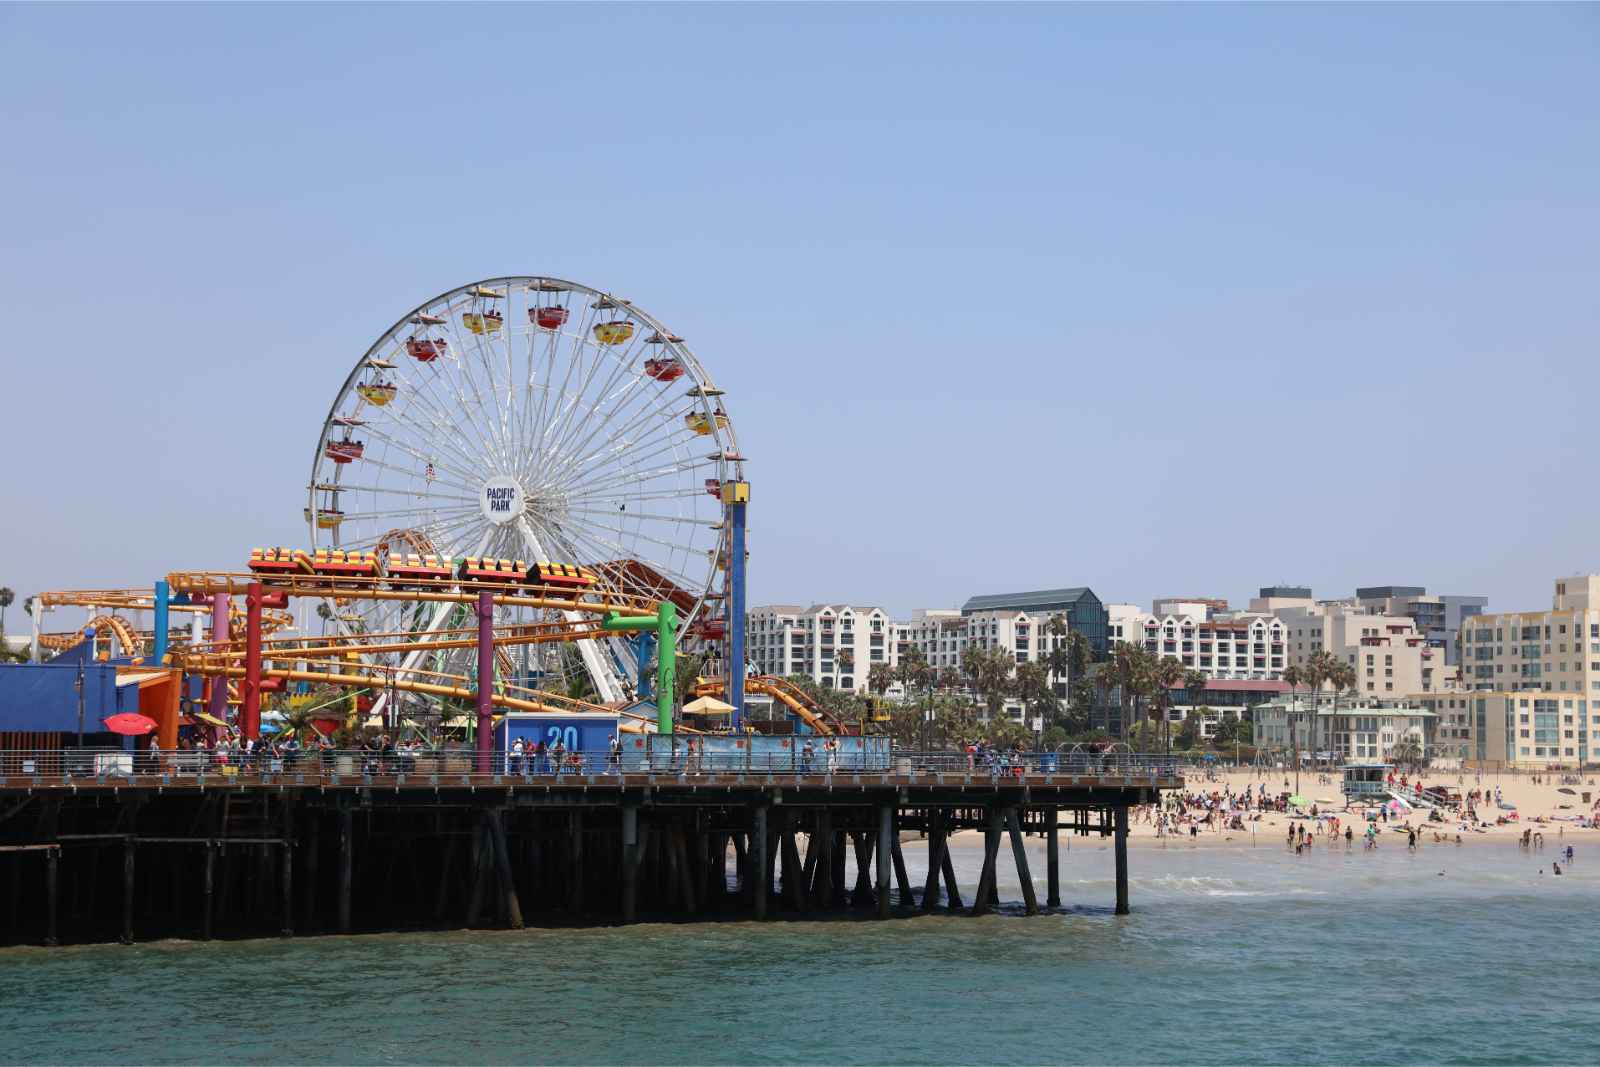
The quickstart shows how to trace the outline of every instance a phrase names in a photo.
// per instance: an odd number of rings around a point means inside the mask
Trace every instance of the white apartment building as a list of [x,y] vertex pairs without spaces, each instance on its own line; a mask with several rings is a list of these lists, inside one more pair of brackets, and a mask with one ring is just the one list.
[[[1032,613],[1006,609],[977,611],[966,614],[950,609],[925,609],[916,611],[912,619],[894,624],[898,642],[897,657],[910,647],[919,650],[930,666],[941,671],[960,672],[963,655],[968,648],[1002,649],[1018,664],[1045,661],[1054,647],[1066,648],[1067,635],[1050,635],[1048,625],[1057,612]],[[1064,700],[1068,692],[1068,677],[1051,674],[1050,680],[1056,696]],[[1025,717],[1022,704],[1013,701],[1006,704],[1005,713],[1019,722]]]
[[1215,679],[1242,680],[1271,680],[1280,678],[1285,665],[1285,624],[1276,617],[1244,614],[1223,619],[1171,614],[1160,616],[1149,614],[1140,619],[1141,642],[1146,650],[1162,658],[1175,657],[1185,666]]
[[757,673],[781,676],[805,675],[824,687],[867,693],[870,667],[881,662],[893,667],[898,663],[893,625],[882,607],[840,604],[817,604],[806,607],[795,605],[766,605],[747,611],[747,658]]

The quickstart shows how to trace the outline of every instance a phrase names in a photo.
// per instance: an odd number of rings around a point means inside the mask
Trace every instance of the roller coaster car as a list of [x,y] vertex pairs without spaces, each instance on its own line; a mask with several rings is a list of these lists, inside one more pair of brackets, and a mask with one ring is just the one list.
[[597,576],[590,570],[571,564],[542,562],[537,562],[528,572],[526,580],[528,585],[552,589],[563,589],[578,590],[590,588],[596,584]]
[[420,362],[430,362],[446,352],[448,348],[448,342],[442,339],[421,339],[412,336],[406,342],[405,346],[409,355]]
[[652,379],[662,382],[671,382],[682,376],[685,371],[683,365],[674,357],[647,359],[644,363],[645,374]]
[[364,442],[351,440],[340,440],[338,441],[329,441],[325,449],[325,453],[329,459],[340,464],[348,463],[361,458],[364,450]]
[[492,309],[481,312],[472,312],[466,313],[462,316],[463,324],[472,332],[479,335],[496,332],[501,329],[503,322],[503,315],[497,310]]
[[568,321],[568,309],[561,306],[528,308],[529,319],[539,328],[550,330],[557,329]]
[[593,335],[600,344],[609,346],[623,343],[633,336],[635,327],[631,321],[623,320],[615,320],[595,324],[592,329]]
[[253,573],[268,577],[289,577],[312,573],[310,561],[303,551],[281,547],[264,549],[260,548],[252,549],[247,567]]
[[527,565],[523,560],[471,557],[465,557],[458,563],[457,577],[464,582],[522,583],[527,572]]
[[337,508],[325,507],[316,509],[314,513],[309,507],[304,510],[306,521],[310,522],[314,520],[317,528],[329,530],[338,528],[344,517],[343,511]]
[[394,554],[389,557],[386,573],[392,587],[399,588],[426,583],[447,582],[454,578],[453,559],[448,556],[408,554],[404,555]]
[[[698,435],[709,435],[713,433],[712,419],[708,419],[704,413],[699,411],[692,411],[683,418],[686,426]],[[716,429],[724,429],[728,426],[727,418],[724,412],[719,410],[713,413]]]
[[359,384],[357,390],[360,396],[368,402],[379,407],[385,406],[397,396],[397,388],[394,384],[385,382]]
[[381,572],[375,552],[317,549],[310,561],[312,572],[318,576],[340,578],[381,578]]

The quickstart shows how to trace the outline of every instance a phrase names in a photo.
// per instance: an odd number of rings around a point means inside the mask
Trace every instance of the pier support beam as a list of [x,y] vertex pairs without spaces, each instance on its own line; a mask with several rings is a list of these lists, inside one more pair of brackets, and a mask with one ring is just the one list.
[[217,852],[216,841],[208,840],[205,847],[206,851],[204,865],[202,914],[202,940],[211,940],[214,914],[215,871]]
[[1001,832],[1002,812],[999,806],[990,808],[987,828],[985,834],[985,859],[970,914],[981,915],[991,909],[993,901],[999,899],[996,887],[997,873],[997,858]]
[[46,860],[47,926],[45,942],[46,946],[54,946],[58,944],[57,922],[58,918],[58,892],[60,847],[58,845],[47,849]]
[[496,872],[508,926],[512,929],[523,929],[524,921],[507,846],[501,809],[492,809],[487,814],[494,855]]
[[931,809],[929,813],[927,874],[925,879],[920,907],[924,911],[929,911],[940,901],[939,882],[941,870],[943,839],[942,833],[944,816],[941,809]]
[[634,923],[637,919],[639,849],[638,840],[638,805],[630,803],[623,805],[621,816],[621,839],[622,913],[623,923]]
[[131,833],[123,840],[123,884],[124,890],[122,944],[132,944],[133,940],[134,891],[135,883],[135,840]]
[[1024,842],[1020,826],[1020,821],[1017,809],[1012,807],[1006,810],[1006,819],[1016,867],[1024,897],[1026,913],[1031,916],[1039,914],[1039,909]]
[[348,934],[351,929],[351,911],[353,868],[353,812],[347,802],[341,804],[339,809],[340,829],[340,853],[338,919],[340,934]]
[[876,841],[877,851],[876,886],[878,919],[888,919],[891,914],[890,881],[891,853],[894,822],[894,808],[892,804],[879,804],[877,811],[877,824]]
[[767,916],[771,888],[769,879],[770,869],[768,850],[768,808],[765,804],[754,807],[750,850],[754,899],[754,915],[757,920],[764,920]]
[[1053,806],[1046,810],[1047,852],[1047,897],[1046,906],[1052,908],[1061,908],[1059,873],[1059,851],[1058,832],[1059,810]]
[[1127,846],[1128,824],[1128,810],[1126,805],[1119,805],[1115,810],[1115,830],[1114,837],[1116,892],[1116,903],[1115,914],[1120,915],[1130,914],[1129,899]]

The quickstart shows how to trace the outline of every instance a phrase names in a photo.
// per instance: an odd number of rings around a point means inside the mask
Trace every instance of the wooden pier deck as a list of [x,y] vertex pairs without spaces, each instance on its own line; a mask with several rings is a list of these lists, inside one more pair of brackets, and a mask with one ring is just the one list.
[[[1117,913],[1128,913],[1127,810],[1183,783],[1170,769],[1007,775],[964,771],[809,774],[749,772],[498,775],[447,767],[389,774],[331,773],[308,761],[297,771],[267,776],[157,773],[80,776],[8,774],[0,784],[0,942],[45,943],[167,937],[257,936],[431,928],[816,916],[847,909],[884,917],[942,909],[981,914],[998,906],[997,874],[1008,840],[1028,913],[1061,906],[1058,836],[1063,832],[1114,838]],[[967,828],[985,833],[984,865],[977,885],[960,887],[945,843],[949,834]],[[1045,895],[1040,902],[1023,839],[1033,834],[1046,840]],[[928,878],[912,886],[901,849],[926,847]]]

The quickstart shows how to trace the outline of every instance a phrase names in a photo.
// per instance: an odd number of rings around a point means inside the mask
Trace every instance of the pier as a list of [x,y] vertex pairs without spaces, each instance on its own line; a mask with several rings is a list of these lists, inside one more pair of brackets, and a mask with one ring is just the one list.
[[[885,919],[939,910],[979,915],[997,908],[1000,864],[1015,865],[1028,914],[1085,901],[1062,901],[1058,844],[1060,833],[1111,837],[1116,868],[1115,913],[1128,914],[1127,810],[1182,784],[1173,765],[1157,758],[1126,757],[1073,767],[1032,755],[1005,772],[966,768],[962,756],[897,756],[890,767],[810,773],[798,768],[611,766],[600,753],[569,773],[476,773],[477,759],[428,758],[374,763],[369,752],[311,759],[277,770],[150,767],[72,768],[57,751],[54,764],[6,752],[0,791],[0,940],[12,944],[349,933],[397,930],[817,917],[848,912]],[[959,885],[946,845],[949,833],[971,829],[985,834],[984,863],[977,884]],[[1032,834],[1047,843],[1042,900],[1023,839]],[[925,849],[927,877],[912,885],[903,855],[910,848]]]

